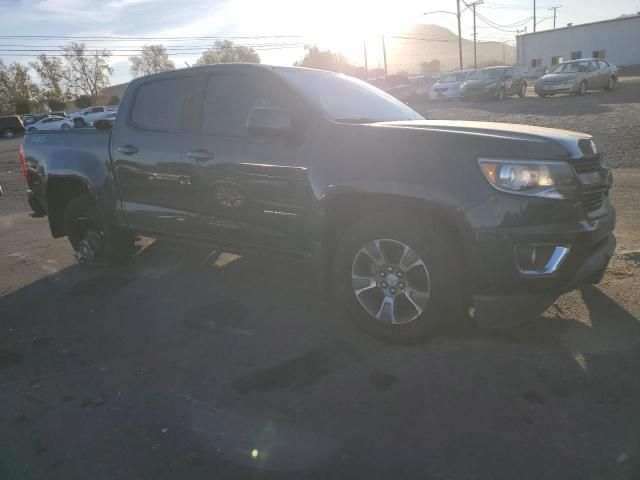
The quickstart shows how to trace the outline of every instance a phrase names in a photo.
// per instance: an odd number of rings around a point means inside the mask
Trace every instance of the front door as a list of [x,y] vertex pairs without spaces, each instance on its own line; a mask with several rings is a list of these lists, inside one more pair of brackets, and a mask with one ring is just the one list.
[[[239,67],[218,73],[215,68],[203,72],[199,80],[198,94],[203,100],[198,130],[189,151],[183,153],[186,162],[190,164],[194,173],[194,184],[197,191],[195,212],[198,216],[199,235],[225,243],[271,249],[306,250],[306,211],[309,188],[307,183],[306,144],[304,123],[308,117],[299,109],[292,93],[288,91],[270,74]],[[253,107],[276,107],[292,113],[294,128],[289,136],[251,136],[246,127],[247,117]]]
[[153,78],[138,85],[129,102],[131,109],[116,122],[112,134],[111,153],[114,164],[115,175],[128,225],[137,229],[160,233],[183,233],[194,204],[194,190],[191,180],[190,165],[182,161],[183,146],[188,136],[184,128],[187,116],[188,94],[191,90],[193,74],[177,72]]

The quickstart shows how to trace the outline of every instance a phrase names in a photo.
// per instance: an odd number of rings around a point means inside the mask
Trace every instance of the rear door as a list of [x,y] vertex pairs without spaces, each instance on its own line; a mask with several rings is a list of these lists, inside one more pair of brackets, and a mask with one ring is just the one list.
[[142,80],[131,86],[132,92],[127,94],[127,109],[114,125],[111,141],[111,152],[117,184],[119,188],[123,207],[128,223],[137,230],[174,234],[188,234],[188,221],[193,211],[195,191],[193,187],[188,164],[183,162],[182,155],[188,137],[185,128],[190,109],[189,102],[194,77],[192,72],[174,72]]
[[602,60],[598,60],[599,73],[600,81],[600,85],[603,87],[607,86],[609,79],[611,75],[611,69],[608,63]]
[[[199,235],[225,243],[263,248],[306,251],[306,212],[309,187],[307,183],[306,142],[308,115],[293,93],[271,74],[254,68],[248,69],[239,67],[201,71],[197,96],[201,99],[201,111],[189,151],[185,152],[185,161],[190,164],[197,195],[196,209]],[[246,127],[247,117],[253,107],[270,107],[285,110],[292,115],[294,128],[290,136],[251,136]]]

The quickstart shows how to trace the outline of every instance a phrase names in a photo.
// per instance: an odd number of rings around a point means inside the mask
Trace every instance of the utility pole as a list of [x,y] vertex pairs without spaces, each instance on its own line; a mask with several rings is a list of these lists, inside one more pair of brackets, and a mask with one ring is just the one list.
[[537,25],[536,16],[536,0],[533,0],[533,31],[535,34],[536,30],[536,23]]
[[461,25],[461,17],[460,0],[456,0],[457,8],[457,14],[458,33],[459,55],[459,69],[463,71],[463,59],[462,48]]
[[368,77],[368,64],[367,55],[366,40],[364,40],[363,43],[364,60],[365,76]]
[[561,8],[563,6],[552,6],[554,7],[550,7],[549,10],[553,10],[553,28],[556,29],[556,23],[557,13],[557,9]]
[[476,6],[482,4],[484,0],[478,0],[470,4],[464,3],[467,7],[472,7],[473,15],[473,20],[474,52],[474,68],[478,69],[477,68],[477,40],[476,17]]
[[388,74],[387,58],[386,53],[385,38],[383,34],[382,37],[382,44],[383,54],[384,66],[385,76],[389,75]]

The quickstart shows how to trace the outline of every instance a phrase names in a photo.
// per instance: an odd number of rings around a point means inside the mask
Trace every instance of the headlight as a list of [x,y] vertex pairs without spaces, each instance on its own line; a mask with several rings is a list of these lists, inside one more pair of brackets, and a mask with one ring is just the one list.
[[539,161],[494,159],[480,158],[479,164],[487,180],[497,189],[505,192],[554,199],[569,199],[575,196],[577,185],[577,180],[571,167],[568,163],[560,161]]

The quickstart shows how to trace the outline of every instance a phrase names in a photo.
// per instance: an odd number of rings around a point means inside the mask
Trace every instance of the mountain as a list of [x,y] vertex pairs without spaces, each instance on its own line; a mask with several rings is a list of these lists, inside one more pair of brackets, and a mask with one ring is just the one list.
[[[402,71],[410,73],[421,73],[421,63],[431,61],[435,59],[440,61],[440,71],[459,69],[458,36],[446,28],[436,25],[421,24],[413,26],[405,32],[385,37],[387,49],[387,60],[390,73]],[[515,47],[499,42],[477,42],[477,53],[478,67],[501,64],[514,64],[516,60],[516,51]],[[464,68],[473,68],[473,40],[463,39],[462,44]]]

